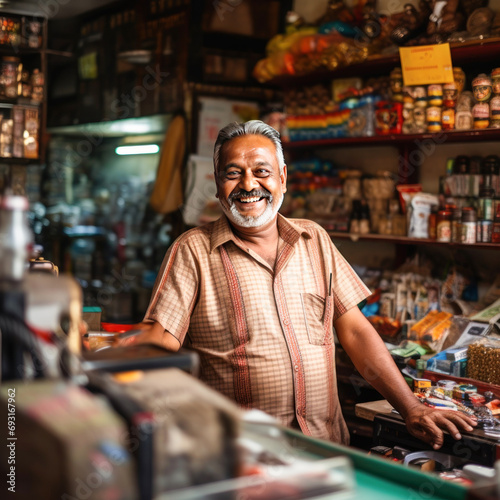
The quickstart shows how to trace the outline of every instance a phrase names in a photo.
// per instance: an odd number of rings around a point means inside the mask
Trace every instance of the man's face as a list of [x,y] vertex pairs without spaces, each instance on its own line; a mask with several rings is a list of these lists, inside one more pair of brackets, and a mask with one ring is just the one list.
[[220,153],[219,170],[216,174],[217,194],[225,214],[233,224],[244,228],[261,227],[274,219],[281,205],[286,189],[286,165],[280,175],[275,147],[272,141],[266,137],[259,135],[245,135],[231,140],[224,144]]

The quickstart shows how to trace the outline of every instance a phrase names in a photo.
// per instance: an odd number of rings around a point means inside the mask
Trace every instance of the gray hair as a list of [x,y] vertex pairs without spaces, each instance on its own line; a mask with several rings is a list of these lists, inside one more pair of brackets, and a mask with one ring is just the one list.
[[278,163],[280,175],[283,171],[283,168],[285,164],[282,146],[279,133],[274,128],[259,120],[251,120],[243,123],[234,122],[227,125],[219,131],[217,139],[215,143],[213,160],[214,164],[214,169],[216,173],[219,171],[220,151],[224,144],[236,137],[247,135],[261,135],[271,140],[275,146],[276,152],[276,158]]

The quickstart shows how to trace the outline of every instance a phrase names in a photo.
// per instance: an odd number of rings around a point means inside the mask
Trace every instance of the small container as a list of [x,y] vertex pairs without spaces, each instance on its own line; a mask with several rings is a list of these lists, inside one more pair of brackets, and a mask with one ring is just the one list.
[[478,229],[476,237],[477,242],[487,243],[491,242],[492,232],[492,226],[493,222],[488,220],[482,220],[478,222]]
[[493,94],[498,95],[500,95],[500,68],[496,68],[492,70],[491,74],[492,86],[492,90]]
[[475,129],[484,129],[489,127],[489,122],[490,112],[488,103],[481,103],[481,102],[474,105],[472,109],[473,120]]
[[452,212],[448,210],[439,210],[437,216],[437,242],[451,242],[451,224]]
[[466,79],[464,71],[459,67],[453,67],[453,76],[456,87],[459,95],[463,92],[463,91],[465,83],[465,79]]
[[468,244],[475,244],[477,235],[477,216],[476,211],[472,208],[464,208],[462,211],[461,234],[461,243]]
[[443,84],[443,106],[446,108],[455,108],[457,103],[458,95],[458,91],[455,82],[450,83]]
[[426,114],[427,128],[428,132],[437,132],[441,131],[441,118],[442,108],[433,106],[426,109]]
[[491,99],[490,104],[490,126],[493,128],[500,128],[500,96],[496,96]]
[[443,109],[442,114],[441,120],[442,124],[442,129],[445,130],[451,130],[455,128],[455,110],[451,108],[445,108],[447,109]]
[[456,109],[456,111],[471,111],[472,107],[474,104],[474,98],[472,92],[468,91],[466,91],[458,95]]
[[425,369],[426,371],[427,365],[427,361],[423,359],[417,359],[416,362],[417,378],[423,378],[424,374]]
[[461,242],[461,236],[462,214],[462,208],[453,208],[452,212],[451,231],[451,242]]
[[428,101],[429,106],[441,107],[443,104],[443,89],[442,85],[438,84],[432,84],[434,85],[429,85],[427,89]]
[[491,240],[492,243],[500,243],[500,204],[498,204],[496,208],[496,210],[494,220],[492,225]]
[[494,216],[493,209],[493,200],[495,194],[493,188],[489,187],[484,187],[480,190],[479,199],[479,211],[480,219],[490,221],[492,221]]
[[455,128],[458,130],[469,130],[474,127],[474,123],[472,113],[471,111],[457,111],[455,115]]
[[436,240],[437,238],[437,218],[438,206],[434,204],[431,208],[431,211],[429,215],[428,224],[428,235],[429,239]]
[[492,82],[490,78],[486,74],[482,73],[475,78],[472,82],[472,89],[475,100],[479,103],[487,103],[492,96]]
[[427,101],[427,92],[425,87],[421,86],[415,86],[413,92],[415,102],[415,106],[418,107],[426,108],[428,104]]

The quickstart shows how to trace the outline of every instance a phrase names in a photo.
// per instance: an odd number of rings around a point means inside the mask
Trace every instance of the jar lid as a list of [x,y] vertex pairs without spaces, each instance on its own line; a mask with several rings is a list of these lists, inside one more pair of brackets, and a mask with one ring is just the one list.
[[439,210],[438,212],[438,216],[441,217],[451,217],[451,211],[447,210]]
[[489,174],[498,175],[500,170],[500,158],[496,155],[489,155],[483,159],[481,171],[482,173],[487,175]]
[[464,174],[468,173],[469,169],[470,161],[469,157],[465,155],[460,155],[456,157],[454,164],[453,172],[457,174]]
[[491,79],[485,74],[483,73],[479,75],[472,81],[472,87],[480,85],[482,86],[484,85],[491,86],[492,84]]
[[462,211],[462,222],[476,222],[477,220],[477,214],[475,209],[471,207],[465,207]]

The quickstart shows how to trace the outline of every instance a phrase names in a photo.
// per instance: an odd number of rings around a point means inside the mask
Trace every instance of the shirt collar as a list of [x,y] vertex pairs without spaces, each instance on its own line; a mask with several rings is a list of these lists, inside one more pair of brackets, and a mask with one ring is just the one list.
[[[299,239],[302,236],[309,240],[312,236],[308,231],[278,213],[277,223],[278,225],[280,237],[287,243],[294,245]],[[219,219],[214,222],[210,243],[210,251],[211,253],[220,246],[229,241],[235,241],[235,237],[226,216],[222,215]]]

